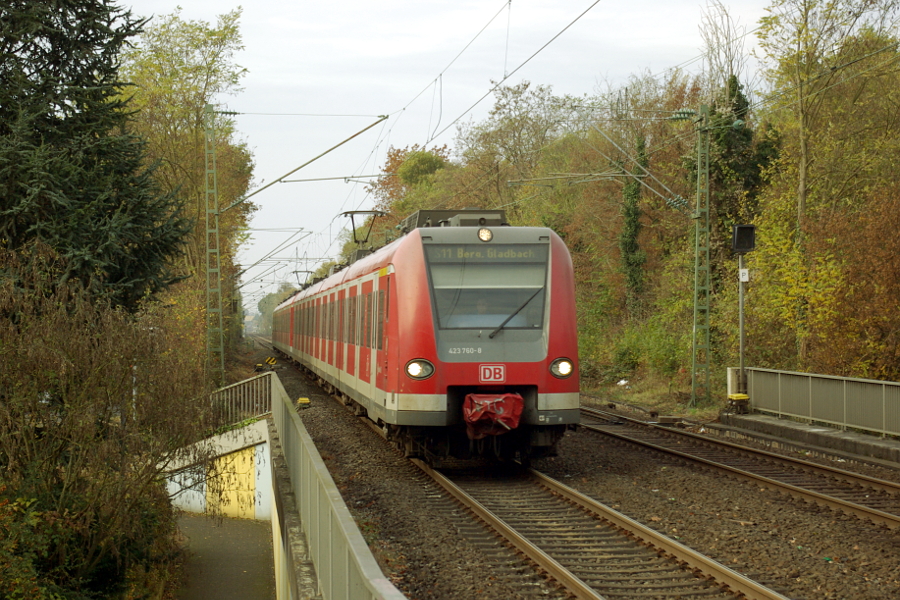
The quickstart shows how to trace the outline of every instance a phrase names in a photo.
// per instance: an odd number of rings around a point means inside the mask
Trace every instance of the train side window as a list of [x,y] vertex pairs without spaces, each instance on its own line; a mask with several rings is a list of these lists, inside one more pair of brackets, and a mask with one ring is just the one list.
[[372,294],[371,292],[366,295],[366,320],[365,325],[366,329],[365,340],[365,345],[368,349],[372,347],[371,339],[372,335],[373,307]]
[[370,348],[375,349],[376,347],[377,314],[377,294],[373,291],[370,295],[370,308],[369,331],[369,337],[368,339]]
[[356,305],[353,323],[354,323],[353,339],[355,344],[358,346],[362,346],[362,312],[363,314],[362,298],[362,294],[356,294]]
[[385,290],[379,290],[377,295],[378,299],[378,314],[376,339],[377,349],[382,351],[383,347],[383,340],[385,328],[386,310],[386,305],[385,301],[386,295]]
[[356,302],[355,323],[355,345],[362,346],[362,322],[364,307],[362,303],[363,297],[359,292],[355,298]]
[[371,294],[365,294],[363,302],[364,306],[362,324],[362,346],[368,348],[370,347],[369,338],[369,330],[371,303]]
[[359,343],[361,347],[366,347],[367,325],[367,320],[368,316],[367,311],[367,304],[366,295],[362,293],[360,300],[360,336]]
[[359,294],[357,297],[358,308],[357,319],[357,343],[360,347],[364,347],[364,333],[365,329],[364,325],[365,313],[365,304],[364,302],[365,298],[363,294]]
[[349,296],[349,322],[348,335],[349,337],[348,342],[353,345],[355,345],[356,341],[355,333],[357,324],[356,321],[356,303],[357,301],[356,296]]

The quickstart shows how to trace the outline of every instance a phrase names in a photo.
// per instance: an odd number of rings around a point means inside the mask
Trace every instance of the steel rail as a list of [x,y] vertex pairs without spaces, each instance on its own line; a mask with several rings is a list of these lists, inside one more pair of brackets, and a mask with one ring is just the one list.
[[[628,536],[683,564],[729,590],[750,600],[787,600],[785,596],[760,584],[700,553],[594,500],[535,470],[530,470],[531,477],[549,492],[614,526]],[[459,502],[511,543],[514,547],[536,564],[578,598],[602,598],[594,590],[551,557],[534,545],[496,515],[443,475],[431,469],[424,462],[413,459],[416,464]]]
[[577,598],[588,600],[606,600],[604,598],[551,557],[531,543],[480,503],[458,487],[443,475],[432,469],[424,462],[418,459],[410,460],[436,482],[453,497],[512,544],[519,551],[545,571],[555,580],[562,585]]
[[679,431],[652,423],[648,423],[629,417],[606,412],[598,409],[582,407],[582,412],[592,415],[598,415],[605,417],[612,417],[672,435],[682,436],[712,445],[733,449],[742,452],[751,452],[756,455],[767,457],[783,463],[789,463],[799,467],[822,475],[841,478],[850,483],[865,486],[888,493],[900,495],[900,484],[893,482],[833,467],[821,465],[804,460],[767,451],[749,447],[719,439],[714,439],[687,431]]
[[[631,437],[625,434],[612,432],[582,423],[581,427],[615,438],[712,467],[732,474],[738,477],[777,491],[785,492],[796,498],[809,501],[886,526],[892,529],[900,528],[900,515],[896,515],[783,482],[715,461]],[[757,454],[805,468],[812,463],[749,448],[713,440],[700,436],[695,436],[706,444],[721,444],[725,446],[732,446],[746,453]],[[817,465],[812,469],[817,473],[832,476],[846,474],[867,483],[873,481],[891,486],[890,482]],[[670,435],[694,435],[683,432],[678,432],[613,414],[617,419],[621,419],[652,428],[660,429]],[[603,411],[592,411],[598,413]]]
[[542,483],[547,489],[607,521],[638,539],[660,550],[733,590],[744,595],[751,600],[787,600],[784,596],[773,590],[764,586],[702,554],[654,530],[539,472],[532,469],[530,473]]

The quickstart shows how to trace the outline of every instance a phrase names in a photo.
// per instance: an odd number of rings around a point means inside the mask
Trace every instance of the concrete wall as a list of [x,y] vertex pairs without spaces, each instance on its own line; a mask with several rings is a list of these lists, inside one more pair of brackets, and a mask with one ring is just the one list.
[[[204,465],[191,465],[175,470],[167,479],[167,487],[174,506],[187,512],[203,513],[208,511],[232,517],[267,520],[272,518],[272,486],[269,441],[266,421],[262,420],[238,430],[231,431],[202,442],[217,457],[209,469]],[[211,482],[206,475],[217,479]]]

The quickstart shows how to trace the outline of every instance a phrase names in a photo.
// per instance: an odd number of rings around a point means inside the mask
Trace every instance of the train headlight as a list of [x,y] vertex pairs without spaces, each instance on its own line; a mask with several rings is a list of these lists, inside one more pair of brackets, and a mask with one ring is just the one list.
[[426,360],[422,359],[415,359],[406,364],[406,374],[413,379],[420,380],[426,379],[434,373],[435,369],[433,364]]
[[551,363],[550,370],[555,377],[563,379],[571,376],[574,371],[574,364],[569,359],[563,358],[558,358]]
[[491,230],[487,228],[482,228],[478,230],[477,235],[479,239],[484,242],[488,242],[492,240],[493,234]]

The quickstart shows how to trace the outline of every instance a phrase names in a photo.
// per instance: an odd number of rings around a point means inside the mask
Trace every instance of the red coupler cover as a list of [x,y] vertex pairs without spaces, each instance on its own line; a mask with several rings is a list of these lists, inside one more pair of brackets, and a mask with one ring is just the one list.
[[489,435],[499,435],[517,427],[524,405],[524,399],[518,393],[506,393],[504,394],[468,394],[465,398],[463,406],[463,413],[467,428],[468,438],[473,439],[481,439]]

